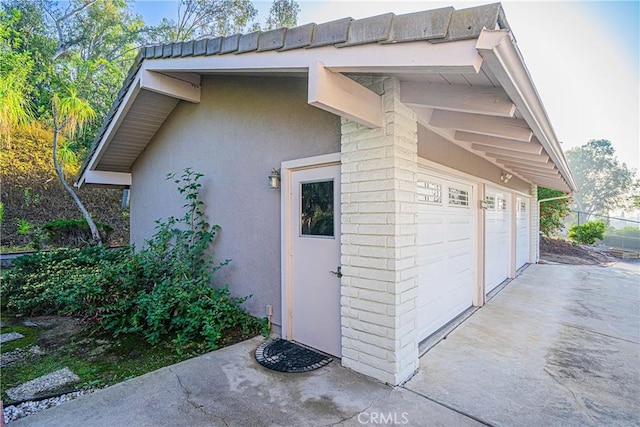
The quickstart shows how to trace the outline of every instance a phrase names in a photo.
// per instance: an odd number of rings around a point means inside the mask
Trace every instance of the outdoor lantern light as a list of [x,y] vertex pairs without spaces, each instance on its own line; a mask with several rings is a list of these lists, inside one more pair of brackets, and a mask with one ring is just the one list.
[[505,183],[507,183],[513,176],[512,174],[505,172],[504,171],[501,175],[500,179]]
[[269,188],[274,189],[279,189],[280,187],[280,171],[274,168],[268,178],[269,178]]

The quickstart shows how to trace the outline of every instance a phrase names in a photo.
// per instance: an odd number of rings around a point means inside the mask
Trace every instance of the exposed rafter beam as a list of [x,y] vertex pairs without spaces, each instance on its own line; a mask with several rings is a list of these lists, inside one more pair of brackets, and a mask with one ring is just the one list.
[[539,164],[534,164],[512,160],[508,161],[497,159],[496,162],[503,164],[507,167],[516,168],[520,168],[526,170],[530,170],[533,172],[540,170],[551,170],[555,169],[555,165],[553,163]]
[[513,150],[502,149],[497,147],[489,147],[485,145],[475,143],[471,145],[472,150],[480,152],[485,154],[490,157],[499,158],[503,157],[512,158],[531,161],[536,162],[548,163],[549,159],[548,155],[540,154],[536,154],[524,153]]
[[401,101],[408,106],[415,106],[426,107],[444,110],[472,113],[503,117],[511,117],[515,114],[516,108],[507,95],[501,88],[487,87],[476,87],[460,85],[432,84],[415,82],[402,82],[401,87]]
[[[533,154],[541,154],[543,149],[542,146],[533,142],[529,143],[522,142],[509,139],[500,138],[463,131],[455,131],[455,139],[459,141],[477,143],[489,147],[495,147]],[[535,137],[531,140],[534,141]]]
[[446,128],[471,132],[490,136],[517,140],[523,142],[529,142],[533,134],[525,121],[513,118],[497,117],[475,114],[438,110],[434,110],[430,121],[430,125],[441,128]]
[[141,89],[144,89],[164,95],[183,100],[195,103],[200,103],[200,86],[199,81],[200,79],[198,75],[192,74],[191,80],[197,79],[198,84],[166,75],[144,69],[141,69],[140,80]]
[[127,186],[131,186],[132,179],[130,173],[115,172],[99,171],[95,171],[87,170],[84,174],[85,179],[84,183],[90,185],[104,185]]
[[486,156],[496,159],[496,161],[504,163],[515,162],[533,167],[538,167],[549,168],[548,165],[553,167],[553,163],[548,163],[547,161],[548,159],[541,158],[537,159],[527,159],[516,155],[510,156],[499,154],[489,153],[485,153]]
[[326,69],[323,64],[318,63],[309,68],[308,89],[308,103],[312,105],[342,117],[345,117],[370,128],[383,127],[383,106],[381,96],[339,73],[335,73]]
[[526,170],[522,170],[521,168],[513,168],[512,170],[517,173],[520,174],[528,176],[532,176],[544,178],[560,178],[560,174],[557,170],[551,171],[550,172],[538,171],[534,172]]

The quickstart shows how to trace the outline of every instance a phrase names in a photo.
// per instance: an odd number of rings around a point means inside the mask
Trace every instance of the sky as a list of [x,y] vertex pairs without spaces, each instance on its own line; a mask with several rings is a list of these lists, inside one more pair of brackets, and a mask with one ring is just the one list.
[[[592,139],[607,139],[611,141],[620,160],[635,169],[640,169],[640,1],[605,2],[601,1],[504,1],[503,5],[506,17],[559,140],[564,150],[583,145]],[[438,2],[432,1],[346,0],[298,1],[301,11],[298,21],[299,26],[310,22],[320,23],[349,16],[357,19],[389,12],[400,14],[449,6],[461,9],[494,2],[491,0]],[[134,3],[136,11],[142,15],[148,24],[158,23],[163,17],[175,19],[177,5],[175,1],[151,1],[139,0]],[[264,23],[271,1],[253,1],[259,12],[259,22]]]

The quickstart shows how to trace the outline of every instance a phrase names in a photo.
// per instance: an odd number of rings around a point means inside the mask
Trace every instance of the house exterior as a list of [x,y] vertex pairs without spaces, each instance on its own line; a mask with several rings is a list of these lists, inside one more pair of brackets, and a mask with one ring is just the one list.
[[[231,264],[218,272],[220,283],[228,283],[235,295],[253,295],[246,307],[259,317],[271,306],[273,327],[284,336],[341,358],[342,365],[390,384],[401,384],[418,369],[419,344],[473,306],[482,306],[490,292],[528,263],[536,262],[538,239],[538,185],[570,192],[576,188],[558,141],[498,3],[464,10],[445,8],[403,15],[388,14],[357,20],[347,18],[322,24],[142,48],[80,174],[78,185],[111,185],[131,189],[131,242],[139,244],[152,235],[155,219],[179,214],[183,202],[164,177],[189,167],[203,174],[203,196],[210,220],[222,227],[214,248],[218,259],[231,258]],[[281,188],[269,188],[268,177],[273,169],[280,169]]]

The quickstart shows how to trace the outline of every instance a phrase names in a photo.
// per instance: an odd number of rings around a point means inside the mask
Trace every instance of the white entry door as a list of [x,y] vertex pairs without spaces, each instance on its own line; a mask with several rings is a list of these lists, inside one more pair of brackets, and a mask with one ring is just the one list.
[[292,172],[290,229],[291,243],[291,336],[293,340],[341,358],[341,310],[340,306],[341,282],[339,277],[340,253],[340,165],[332,165]]
[[529,261],[529,241],[530,237],[529,222],[529,213],[530,199],[518,196],[516,206],[516,228],[517,232],[516,239],[516,267],[519,268]]
[[509,232],[509,194],[498,189],[488,187],[486,190],[486,196],[485,200],[487,205],[485,220],[485,292],[488,293],[501,283],[508,278],[510,261]]
[[419,279],[418,312],[418,339],[422,341],[452,320],[472,305],[473,291],[475,280],[474,250],[475,246],[475,198],[471,184],[450,177],[419,173],[417,179]]

